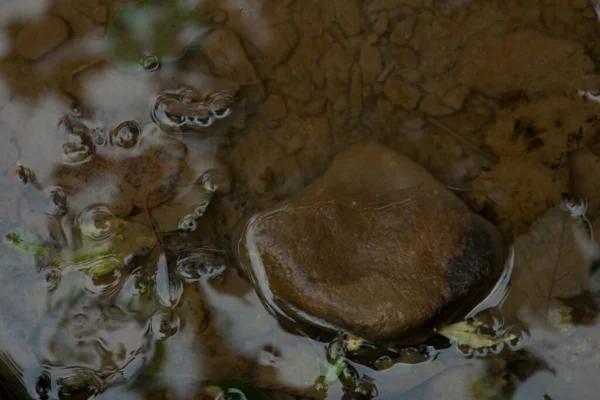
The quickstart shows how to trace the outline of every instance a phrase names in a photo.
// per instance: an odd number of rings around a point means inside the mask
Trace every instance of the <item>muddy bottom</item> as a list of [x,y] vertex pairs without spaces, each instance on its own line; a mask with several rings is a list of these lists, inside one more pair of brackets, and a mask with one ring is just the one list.
[[[4,240],[0,247],[0,399],[409,399],[590,399],[600,394],[600,342],[597,322],[600,287],[598,237],[600,226],[600,32],[598,6],[594,0],[209,0],[153,1],[95,0],[3,0],[0,7],[0,232]],[[360,266],[300,274],[277,271],[277,288],[296,309],[309,302],[320,323],[299,311],[279,313],[240,260],[240,234],[251,218],[297,198],[313,206],[312,184],[325,174],[335,157],[352,147],[376,143],[423,167],[438,186],[500,233],[506,248],[504,272],[476,275],[471,286],[493,289],[489,295],[450,288],[440,276],[410,269],[405,286],[385,277],[386,270],[369,263],[393,263],[387,231],[419,245],[434,262],[463,258],[457,232],[465,221],[436,209],[440,217],[419,208],[419,200],[386,218],[365,211],[353,221],[353,203],[298,219],[309,222],[271,229],[273,259],[289,261],[292,245],[301,263],[354,262],[353,249],[360,248]],[[327,181],[332,193],[342,192],[380,201],[385,173],[368,170]],[[386,312],[400,321],[407,319],[395,306],[395,292],[407,304],[425,305],[424,315],[406,336],[424,341],[411,347],[387,333],[404,330],[386,324]],[[454,307],[434,326],[425,321],[450,292],[466,304],[477,304],[470,312]],[[358,291],[377,294],[375,283],[386,286],[386,304],[338,300]],[[391,218],[427,221],[427,229],[399,230]],[[361,316],[361,330],[372,342],[352,335],[353,313]],[[447,230],[446,248],[427,238]],[[451,229],[431,229],[433,221],[453,221]],[[376,232],[373,220],[389,227]],[[319,293],[303,293],[306,287],[318,287]],[[466,280],[458,269],[453,279]],[[321,229],[310,241],[310,229]],[[349,229],[336,237],[338,226]],[[433,271],[432,260],[422,271]]]

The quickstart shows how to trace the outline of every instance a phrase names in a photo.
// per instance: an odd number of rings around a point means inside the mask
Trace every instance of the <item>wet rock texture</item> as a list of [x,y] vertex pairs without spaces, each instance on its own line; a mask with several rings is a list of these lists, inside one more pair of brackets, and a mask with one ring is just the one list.
[[294,319],[309,321],[321,327],[340,328],[372,340],[388,340],[413,343],[431,336],[434,328],[468,312],[487,292],[501,268],[503,257],[502,240],[493,225],[470,212],[464,203],[448,191],[423,168],[389,148],[373,144],[354,146],[337,156],[325,174],[293,199],[257,215],[251,219],[242,238],[243,250],[247,257],[245,267],[254,278],[266,301]]
[[561,90],[567,88],[583,76],[594,71],[595,66],[582,45],[572,41],[556,38],[531,28],[515,25],[497,24],[480,33],[467,43],[459,60],[455,74],[459,81],[489,96],[498,96],[508,92],[523,91],[533,93],[543,91]]

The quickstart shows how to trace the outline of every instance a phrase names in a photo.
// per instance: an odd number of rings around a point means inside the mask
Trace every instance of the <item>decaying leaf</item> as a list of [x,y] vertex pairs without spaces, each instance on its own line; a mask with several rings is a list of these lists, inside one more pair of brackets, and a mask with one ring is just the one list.
[[52,170],[52,183],[62,188],[69,194],[69,209],[81,212],[92,204],[106,204],[117,217],[124,217],[129,215],[134,207],[142,209],[146,206],[152,208],[164,203],[173,197],[184,163],[185,146],[179,141],[160,134],[156,129],[144,134],[142,142],[135,148],[126,150],[126,157],[118,157],[116,152],[98,155],[88,162],[80,165],[61,164]]
[[563,165],[551,168],[527,159],[505,157],[497,164],[474,180],[469,195],[472,202],[482,209],[491,209],[499,221],[507,219],[517,233],[524,232],[531,223],[541,217],[548,208],[561,202],[564,194],[569,191],[569,170]]
[[17,164],[15,171],[17,176],[20,180],[21,182],[26,184],[35,181],[35,176],[33,172],[32,172],[30,168],[24,167],[20,161],[18,161]]
[[5,242],[15,248],[26,254],[34,256],[47,256],[53,264],[65,270],[75,270],[86,271],[95,277],[105,275],[122,266],[126,257],[136,255],[146,255],[157,244],[150,229],[143,225],[123,220],[117,218],[114,225],[119,227],[118,232],[110,240],[100,241],[92,240],[84,235],[82,241],[78,247],[74,249],[66,248],[59,252],[42,245],[39,239],[32,233],[25,230],[11,232],[5,235]]
[[595,250],[591,243],[589,226],[581,215],[573,215],[574,208],[556,207],[546,212],[543,217],[534,224],[527,234],[517,237],[514,244],[516,259],[511,291],[503,307],[504,316],[514,316],[519,320],[528,324],[529,328],[556,328],[557,322],[554,318],[564,306],[559,300],[583,294],[588,288],[588,277],[589,265]]
[[36,255],[43,255],[49,253],[49,248],[39,245],[37,238],[33,237],[34,235],[26,231],[21,232],[10,232],[5,235],[5,242],[15,248],[27,254]]
[[501,343],[505,343],[516,339],[516,335],[512,334],[508,334],[497,337],[482,333],[479,332],[479,328],[484,324],[476,320],[472,322],[464,321],[450,325],[438,330],[438,333],[459,344],[475,349],[491,347]]

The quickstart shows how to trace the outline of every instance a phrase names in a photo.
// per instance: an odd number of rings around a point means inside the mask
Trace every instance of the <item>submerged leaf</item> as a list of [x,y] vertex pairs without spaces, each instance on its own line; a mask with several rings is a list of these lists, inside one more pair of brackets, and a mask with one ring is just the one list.
[[322,377],[318,378],[319,382],[327,386],[328,386],[337,381],[339,377],[343,371],[346,365],[345,358],[341,357],[329,364],[326,374]]
[[81,245],[75,250],[65,250],[56,262],[64,269],[85,271],[97,277],[111,273],[114,269],[121,268],[126,264],[125,260],[130,257],[147,255],[156,244],[152,231],[146,226],[117,218],[113,219],[113,225],[118,230],[107,240],[95,240],[88,236],[84,235]]
[[35,176],[31,169],[23,166],[19,160],[16,167],[15,172],[17,176],[20,180],[21,182],[26,184],[31,182],[35,182]]
[[31,233],[26,231],[20,232],[11,232],[5,235],[5,242],[15,248],[19,250],[28,254],[35,255],[41,255],[48,254],[50,250],[46,247],[35,244],[37,238]]
[[580,295],[589,289],[589,265],[596,252],[588,224],[579,212],[573,215],[574,207],[556,207],[546,212],[543,217],[534,224],[526,235],[518,236],[515,241],[515,252],[517,256],[511,290],[502,311],[505,316],[513,316],[522,322],[526,322],[530,329],[553,330],[562,331],[570,321],[564,321],[560,315],[565,314],[560,310],[565,307],[561,300]]
[[208,27],[208,20],[196,10],[188,8],[178,1],[170,1],[162,5],[153,0],[148,0],[136,5],[122,8],[108,28],[106,36],[107,46],[107,59],[115,66],[120,69],[138,71],[144,69],[153,69],[148,63],[148,59],[156,60],[156,62],[170,62],[178,60],[185,54],[186,48],[193,40],[207,31]]
[[437,331],[438,333],[459,344],[475,349],[490,347],[516,339],[516,335],[512,334],[504,335],[499,337],[495,337],[490,335],[478,332],[478,328],[482,327],[482,323],[477,321],[472,322],[465,321],[449,325]]

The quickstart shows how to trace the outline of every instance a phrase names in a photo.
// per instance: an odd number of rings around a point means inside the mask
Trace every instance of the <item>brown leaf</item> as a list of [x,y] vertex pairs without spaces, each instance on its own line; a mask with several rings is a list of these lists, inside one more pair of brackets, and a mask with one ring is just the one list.
[[516,262],[511,291],[503,307],[504,314],[508,316],[512,315],[529,326],[533,331],[538,329],[563,331],[571,329],[570,312],[567,306],[558,300],[576,296],[586,292],[588,285],[588,270],[592,254],[589,248],[589,231],[583,219],[574,217],[565,209],[556,207],[547,211],[531,228],[527,234],[517,237],[515,243]]
[[127,216],[135,206],[142,210],[146,205],[151,209],[167,201],[173,196],[175,187],[179,180],[179,176],[184,166],[184,145],[175,139],[169,140],[165,138],[160,141],[151,140],[146,143],[142,142],[138,149],[122,149],[113,146],[111,151],[103,151],[88,162],[78,165],[60,165],[53,172],[53,180],[55,185],[62,187],[69,193],[70,208],[83,209],[91,204],[104,203],[119,217]]

